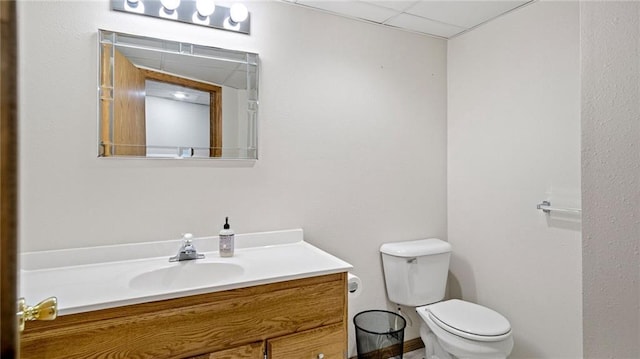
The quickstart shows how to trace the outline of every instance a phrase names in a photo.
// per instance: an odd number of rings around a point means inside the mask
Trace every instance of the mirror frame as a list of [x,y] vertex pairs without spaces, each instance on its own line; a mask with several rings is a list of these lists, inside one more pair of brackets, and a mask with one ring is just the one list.
[[[127,157],[177,159],[189,158],[198,159],[258,159],[258,145],[257,126],[259,63],[259,54],[135,35],[106,30],[98,30],[99,69],[98,74],[99,80],[98,157],[111,158]],[[245,84],[247,93],[246,114],[247,139],[246,147],[229,148],[223,146],[223,121],[244,121],[241,110],[236,119],[222,119],[222,93],[224,86],[172,73],[168,73],[134,65],[142,78],[192,88],[210,93],[210,114],[209,147],[161,147],[167,149],[175,149],[175,155],[146,157],[146,149],[157,147],[147,145],[145,135],[145,118],[144,112],[132,115],[129,106],[117,105],[119,96],[123,96],[122,92],[130,93],[133,91],[120,91],[116,86],[115,74],[118,70],[115,65],[118,61],[115,56],[121,56],[118,47],[139,49],[156,53],[185,56],[193,56],[200,59],[221,61],[237,65],[246,80]],[[209,157],[190,157],[189,153],[193,154],[194,149],[208,150]],[[144,92],[143,88],[133,92],[138,94]],[[125,134],[120,136],[119,131]],[[124,110],[129,111],[124,115]]]

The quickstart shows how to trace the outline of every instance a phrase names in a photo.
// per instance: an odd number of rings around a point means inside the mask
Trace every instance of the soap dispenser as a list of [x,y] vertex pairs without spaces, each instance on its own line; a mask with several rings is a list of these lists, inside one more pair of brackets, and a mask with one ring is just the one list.
[[225,218],[225,223],[222,230],[219,233],[219,255],[222,257],[232,257],[234,253],[234,231],[230,229],[230,226],[228,222],[228,217]]

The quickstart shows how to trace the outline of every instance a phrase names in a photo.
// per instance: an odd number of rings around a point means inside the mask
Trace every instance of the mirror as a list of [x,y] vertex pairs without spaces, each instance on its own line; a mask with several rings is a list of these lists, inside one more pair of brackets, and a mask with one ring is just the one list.
[[100,103],[98,157],[104,157],[209,158],[234,159],[257,159],[258,60],[257,54],[100,30],[99,35],[100,62],[99,71],[99,99]]

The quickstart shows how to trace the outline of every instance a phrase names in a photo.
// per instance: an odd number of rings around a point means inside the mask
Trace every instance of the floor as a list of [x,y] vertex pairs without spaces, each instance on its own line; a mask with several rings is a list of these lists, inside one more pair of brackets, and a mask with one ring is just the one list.
[[424,359],[425,349],[423,348],[410,352],[408,352],[403,355],[403,359]]
[[[422,348],[421,349],[415,350],[411,352],[407,352],[403,354],[403,359],[425,359],[424,354],[425,354],[425,350],[426,349]],[[356,356],[349,358],[351,359],[355,359],[358,357]],[[390,359],[394,359],[398,357],[391,357],[393,358],[388,358]]]

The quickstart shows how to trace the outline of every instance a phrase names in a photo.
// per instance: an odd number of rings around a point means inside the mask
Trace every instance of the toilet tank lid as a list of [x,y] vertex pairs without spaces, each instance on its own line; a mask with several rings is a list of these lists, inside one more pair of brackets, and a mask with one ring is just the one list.
[[414,257],[438,254],[451,252],[451,246],[449,243],[436,238],[432,238],[428,239],[424,239],[387,243],[383,244],[380,248],[380,252],[386,254],[399,257]]

